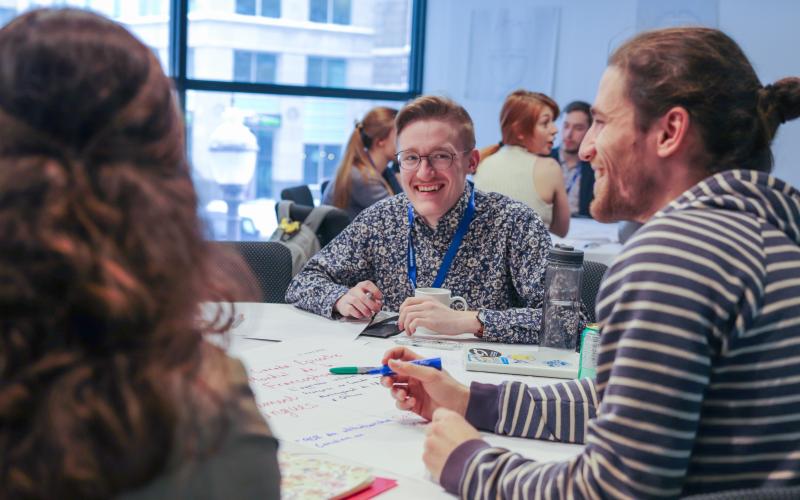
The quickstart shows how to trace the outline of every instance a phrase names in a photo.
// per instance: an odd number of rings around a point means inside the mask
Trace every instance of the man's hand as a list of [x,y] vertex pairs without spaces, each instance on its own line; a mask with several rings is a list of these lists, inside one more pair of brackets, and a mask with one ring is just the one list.
[[464,333],[477,333],[480,329],[481,325],[477,318],[477,311],[456,311],[434,300],[420,297],[409,297],[401,305],[399,311],[398,326],[406,331],[407,335],[412,335],[418,327],[424,327],[441,334],[450,335],[456,335]]
[[444,408],[439,408],[434,412],[432,422],[427,429],[427,436],[424,447],[423,460],[434,479],[439,483],[442,471],[449,456],[458,446],[467,441],[475,439],[481,439],[480,433],[459,414]]
[[362,281],[350,289],[346,294],[339,298],[335,304],[335,309],[340,315],[357,319],[368,318],[380,311],[383,303],[383,294],[373,282],[369,281]]
[[469,399],[469,388],[461,384],[446,372],[433,368],[416,365],[406,362],[423,358],[405,347],[396,347],[386,352],[382,360],[383,365],[387,363],[397,375],[381,378],[381,385],[391,389],[391,395],[396,401],[396,406],[400,409],[414,412],[428,420],[432,420],[434,411],[439,408],[446,408],[454,411],[461,415],[465,415]]

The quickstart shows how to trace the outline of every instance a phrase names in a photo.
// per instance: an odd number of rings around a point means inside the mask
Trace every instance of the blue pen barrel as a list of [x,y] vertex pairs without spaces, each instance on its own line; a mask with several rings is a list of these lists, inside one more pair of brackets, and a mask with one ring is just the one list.
[[[418,365],[423,366],[434,368],[438,370],[442,370],[442,365],[440,356],[433,358],[429,358],[418,360],[410,361],[410,363]],[[386,376],[390,376],[396,374],[388,365],[384,365],[380,370],[380,374]]]

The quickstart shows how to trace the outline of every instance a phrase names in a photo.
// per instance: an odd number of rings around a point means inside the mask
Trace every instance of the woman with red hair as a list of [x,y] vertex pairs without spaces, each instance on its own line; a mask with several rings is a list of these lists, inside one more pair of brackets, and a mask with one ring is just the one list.
[[475,186],[484,191],[498,192],[528,205],[538,214],[552,233],[562,237],[568,233],[570,216],[569,204],[560,167],[556,161],[549,157],[557,131],[555,120],[559,113],[558,105],[550,98],[544,94],[517,89],[507,97],[500,114],[502,142],[481,150],[481,160],[474,178]]

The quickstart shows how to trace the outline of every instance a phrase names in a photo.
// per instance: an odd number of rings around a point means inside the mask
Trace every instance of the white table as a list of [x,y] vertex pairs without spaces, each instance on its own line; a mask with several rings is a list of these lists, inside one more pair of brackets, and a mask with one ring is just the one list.
[[568,234],[563,238],[551,234],[553,244],[564,243],[584,251],[584,259],[610,265],[620,252],[622,248],[617,235],[618,223],[606,224],[587,218],[571,218]]
[[[415,498],[451,498],[441,487],[428,477],[421,459],[424,437],[424,426],[411,414],[396,410],[387,390],[375,386],[377,379],[355,376],[346,382],[356,384],[369,393],[368,400],[353,398],[353,403],[335,403],[342,406],[324,408],[326,413],[291,418],[284,415],[267,418],[275,434],[281,441],[281,448],[288,451],[335,456],[339,460],[373,467],[376,475],[397,480],[398,486],[379,496],[386,499]],[[283,352],[289,361],[300,352],[317,349],[322,360],[336,350],[351,354],[342,359],[335,359],[333,365],[377,365],[384,350],[396,345],[393,339],[358,338],[365,322],[332,321],[283,304],[236,304],[245,320],[229,334],[229,354],[242,358],[250,371],[251,381],[257,401],[265,414],[269,413],[265,408],[275,408],[269,398],[272,389],[265,389],[264,382],[268,385],[275,382],[275,370],[290,370],[261,361],[279,359]],[[383,428],[349,448],[338,444],[318,449],[306,444],[310,438],[301,436],[310,422],[319,423],[321,415],[335,427],[337,421],[367,427],[375,423],[359,424],[367,412],[387,418],[379,421]],[[491,444],[506,447],[538,460],[548,461],[568,459],[581,451],[582,446],[484,434]],[[474,380],[493,383],[516,378],[530,385],[544,385],[555,381],[550,379],[464,371],[461,351],[414,348],[425,356],[442,356],[445,368],[456,378],[466,384]],[[302,366],[311,376],[329,388],[345,380],[328,376],[326,367],[319,368],[313,363]],[[281,341],[252,340],[255,336]],[[318,408],[309,411],[323,411]]]

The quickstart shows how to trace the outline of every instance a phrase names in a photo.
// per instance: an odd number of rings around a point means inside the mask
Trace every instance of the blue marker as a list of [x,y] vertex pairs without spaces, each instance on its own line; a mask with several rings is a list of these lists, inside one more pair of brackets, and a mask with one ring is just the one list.
[[[387,364],[380,367],[359,367],[353,366],[335,367],[329,369],[332,374],[362,374],[375,375],[390,376],[395,374]],[[410,363],[422,366],[432,367],[438,370],[442,370],[441,358],[437,357],[436,358],[432,358],[410,361]]]

